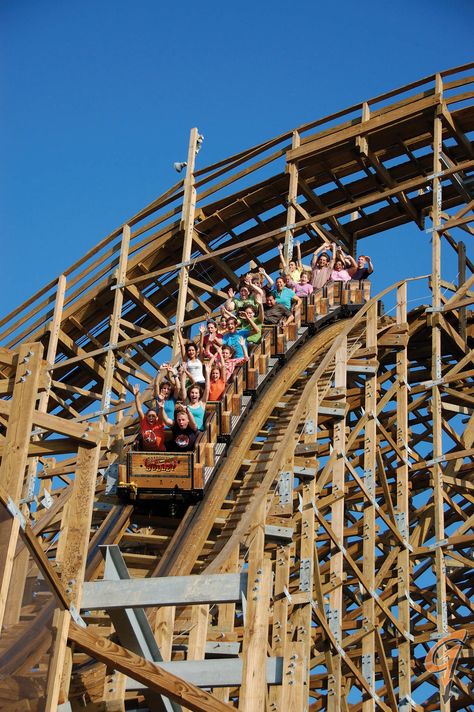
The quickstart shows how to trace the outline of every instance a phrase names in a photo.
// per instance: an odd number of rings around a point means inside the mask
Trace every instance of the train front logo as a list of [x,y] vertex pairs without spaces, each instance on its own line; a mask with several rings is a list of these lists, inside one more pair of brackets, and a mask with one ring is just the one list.
[[456,667],[460,652],[467,636],[467,629],[461,629],[445,636],[438,641],[429,651],[425,659],[425,666],[428,671],[438,673],[441,685],[441,689],[444,699],[448,699]]

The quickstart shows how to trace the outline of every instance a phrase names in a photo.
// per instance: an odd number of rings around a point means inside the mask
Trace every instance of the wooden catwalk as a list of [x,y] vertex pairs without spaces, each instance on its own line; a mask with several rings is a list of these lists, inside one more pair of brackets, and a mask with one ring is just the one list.
[[[69,269],[0,321],[0,709],[10,712],[50,710],[175,710],[268,712],[409,710],[464,710],[473,709],[474,383],[474,264],[466,247],[474,233],[474,68],[473,64],[436,74],[301,127],[203,169],[196,159],[203,137],[193,128],[183,179],[111,233]],[[140,382],[148,398],[160,363],[176,360],[176,323],[194,339],[199,324],[219,310],[228,290],[250,268],[277,272],[279,242],[289,258],[298,239],[305,263],[322,241],[334,241],[349,253],[364,252],[364,237],[397,240],[399,226],[412,222],[423,241],[431,240],[432,264],[418,277],[412,261],[408,277],[377,294],[367,285],[346,293],[326,290],[322,299],[310,301],[291,328],[265,340],[232,382],[232,389],[193,454],[195,470],[206,484],[202,501],[122,500],[117,493],[126,469],[126,453],[137,432],[132,383]],[[458,276],[449,282],[442,268],[447,253],[455,256]],[[411,294],[422,284],[428,300],[410,310]]]

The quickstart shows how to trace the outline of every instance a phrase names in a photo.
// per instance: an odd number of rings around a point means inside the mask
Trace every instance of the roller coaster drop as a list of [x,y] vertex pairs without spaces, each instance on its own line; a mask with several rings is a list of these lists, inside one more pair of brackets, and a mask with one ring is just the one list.
[[[194,170],[198,131],[191,131],[186,177],[101,242],[70,269],[1,321],[0,545],[0,709],[5,710],[280,710],[468,710],[472,704],[472,582],[474,425],[472,323],[474,267],[459,237],[473,234],[474,120],[474,64],[438,74],[275,138],[207,168]],[[125,454],[134,436],[130,377],[150,385],[159,362],[170,358],[176,319],[193,335],[195,325],[216,308],[251,260],[276,270],[275,245],[284,237],[287,257],[297,236],[305,257],[324,239],[335,240],[353,254],[361,238],[410,222],[432,234],[432,266],[427,280],[432,303],[408,312],[410,280],[402,281],[375,297],[326,293],[322,304],[314,299],[291,332],[267,335],[247,366],[231,383],[219,412],[213,415],[194,456],[205,497],[172,518],[158,502],[149,507],[119,501],[116,485],[124,480]],[[441,243],[457,253],[459,272],[456,284],[442,279]],[[389,294],[395,295],[396,313],[381,317],[378,305]],[[356,306],[351,318],[339,319],[343,300]]]

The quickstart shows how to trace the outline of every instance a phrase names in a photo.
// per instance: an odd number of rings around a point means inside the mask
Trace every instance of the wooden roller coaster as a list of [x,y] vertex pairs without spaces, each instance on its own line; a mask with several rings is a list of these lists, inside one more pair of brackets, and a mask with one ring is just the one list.
[[[0,587],[0,710],[67,710],[332,711],[472,709],[474,486],[474,363],[473,338],[474,266],[460,237],[474,235],[474,64],[437,74],[306,125],[205,168],[195,169],[200,139],[197,129],[191,131],[185,178],[105,238],[69,269],[0,321]],[[210,425],[194,454],[197,474],[206,482],[203,500],[178,507],[171,517],[166,501],[120,501],[117,490],[136,427],[131,384],[142,381],[149,395],[158,364],[174,358],[176,322],[193,338],[198,324],[216,310],[251,262],[274,272],[278,267],[277,243],[284,240],[286,258],[298,238],[304,259],[327,239],[355,254],[360,239],[413,222],[432,245],[432,263],[424,276],[403,280],[370,297],[359,289],[342,300],[330,291],[311,303],[292,328],[266,340],[235,378],[221,408],[219,428]],[[441,247],[455,256],[459,276],[452,283],[442,277]],[[410,290],[423,283],[430,302],[409,311]],[[384,314],[381,303],[396,304]]]

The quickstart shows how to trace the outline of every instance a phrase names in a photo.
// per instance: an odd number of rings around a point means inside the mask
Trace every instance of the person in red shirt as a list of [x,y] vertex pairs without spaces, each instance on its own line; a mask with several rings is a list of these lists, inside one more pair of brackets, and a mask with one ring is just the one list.
[[163,416],[163,405],[164,401],[163,397],[158,396],[158,412],[150,408],[145,415],[143,409],[140,399],[140,387],[136,383],[133,388],[136,408],[140,423],[140,439],[143,450],[149,452],[163,452],[166,450],[165,441],[165,434]]

